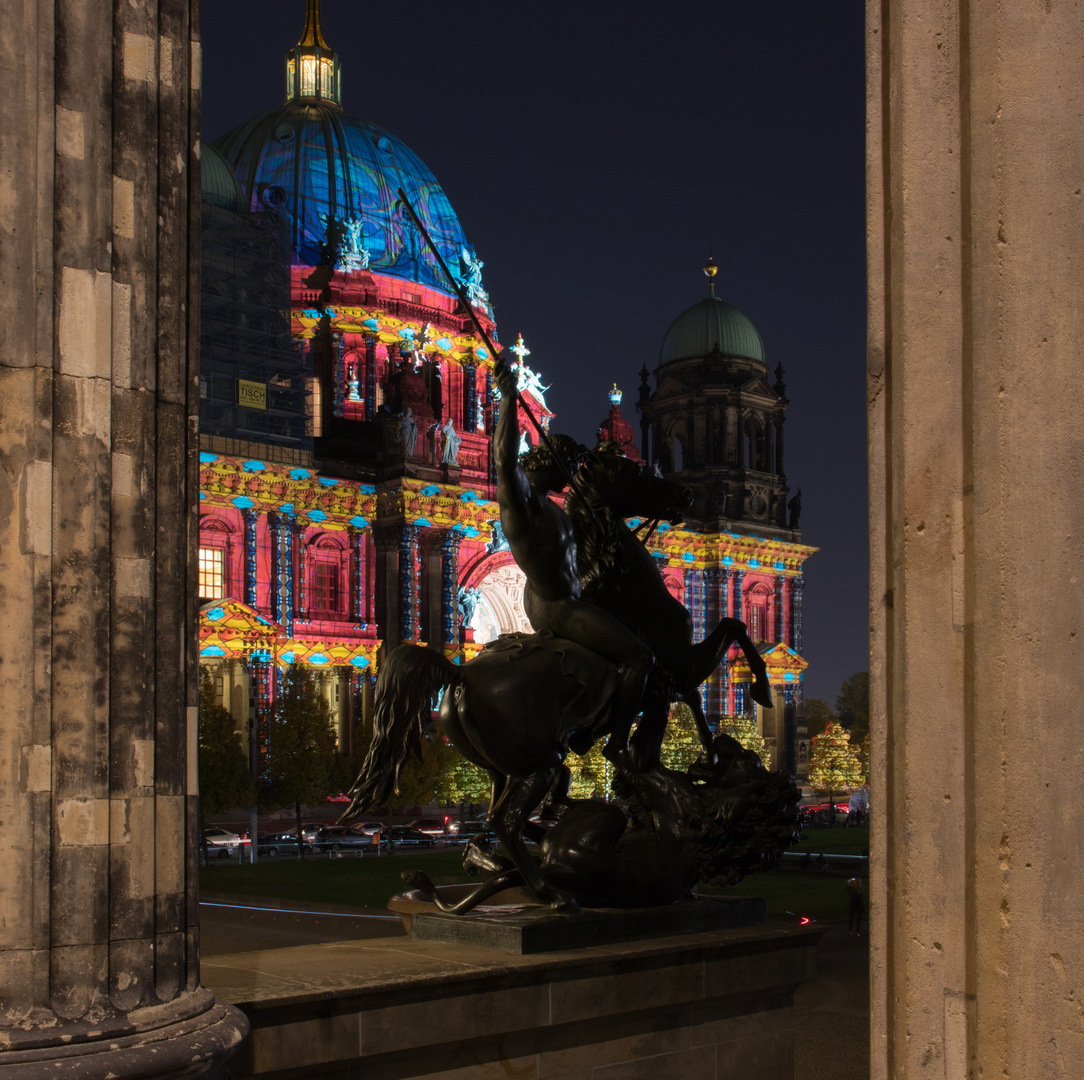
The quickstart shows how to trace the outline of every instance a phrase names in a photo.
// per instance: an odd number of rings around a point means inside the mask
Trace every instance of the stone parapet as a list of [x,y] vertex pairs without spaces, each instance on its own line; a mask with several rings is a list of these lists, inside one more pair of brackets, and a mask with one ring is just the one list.
[[253,1034],[229,1066],[235,1080],[285,1080],[292,1077],[323,1080],[415,1078],[427,1080],[605,1080],[655,1080],[666,1075],[710,1080],[755,1077],[759,1080],[792,1080],[794,1075],[793,990],[814,977],[819,929],[771,925],[528,956],[509,955],[483,948],[399,939],[337,943],[213,957],[204,962],[204,977],[219,999],[233,1003],[248,1017]]

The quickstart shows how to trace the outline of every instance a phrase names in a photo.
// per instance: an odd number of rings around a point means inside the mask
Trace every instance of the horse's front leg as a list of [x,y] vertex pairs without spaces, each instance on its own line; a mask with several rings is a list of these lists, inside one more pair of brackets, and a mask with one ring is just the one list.
[[698,687],[710,677],[724,657],[731,644],[736,643],[740,646],[753,676],[752,698],[766,708],[773,708],[772,697],[764,660],[759,651],[749,637],[744,622],[737,619],[723,618],[709,636],[690,648],[689,688]]
[[682,697],[692,712],[701,744],[705,751],[710,751],[712,747],[713,737],[704,713],[699,686]]

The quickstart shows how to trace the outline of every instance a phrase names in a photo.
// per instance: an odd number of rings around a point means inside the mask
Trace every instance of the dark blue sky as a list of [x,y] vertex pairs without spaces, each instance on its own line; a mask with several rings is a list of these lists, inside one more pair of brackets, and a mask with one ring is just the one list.
[[[803,489],[803,541],[822,550],[806,563],[805,642],[807,695],[833,700],[844,677],[867,668],[868,547],[866,526],[863,8],[859,4],[777,0],[684,0],[680,4],[509,0],[421,0],[410,5],[324,0],[324,35],[342,59],[344,109],[389,129],[420,155],[441,182],[481,260],[503,343],[522,333],[557,416],[555,427],[588,443],[607,411],[606,391],[615,380],[626,393],[625,415],[638,425],[634,407],[639,369],[655,367],[662,338],[672,319],[706,293],[701,268],[711,247],[720,269],[715,292],[747,314],[762,334],[769,366],[786,368],[788,482]],[[237,123],[283,101],[285,53],[301,36],[305,0],[203,0],[204,135],[212,140]]]

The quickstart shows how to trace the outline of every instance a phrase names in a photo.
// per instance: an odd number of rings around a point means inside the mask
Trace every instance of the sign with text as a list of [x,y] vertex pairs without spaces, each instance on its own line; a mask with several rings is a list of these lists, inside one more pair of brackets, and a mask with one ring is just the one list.
[[238,379],[238,404],[248,408],[266,410],[266,384],[262,383]]

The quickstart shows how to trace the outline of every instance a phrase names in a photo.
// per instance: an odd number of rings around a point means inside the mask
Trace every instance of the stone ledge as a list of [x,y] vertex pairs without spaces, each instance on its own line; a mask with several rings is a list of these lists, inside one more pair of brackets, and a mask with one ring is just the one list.
[[240,1007],[249,1018],[253,1034],[230,1066],[234,1078],[342,1080],[363,1070],[367,1080],[425,1077],[440,1080],[510,1075],[502,1070],[514,1060],[516,1076],[525,1080],[556,1080],[563,1077],[657,1078],[687,1059],[712,1063],[708,1079],[732,1075],[720,1062],[757,1063],[754,1075],[789,1080],[793,1073],[793,989],[813,977],[819,928],[770,925],[524,956],[465,946],[400,939],[328,944],[207,958],[202,976],[219,997]]

